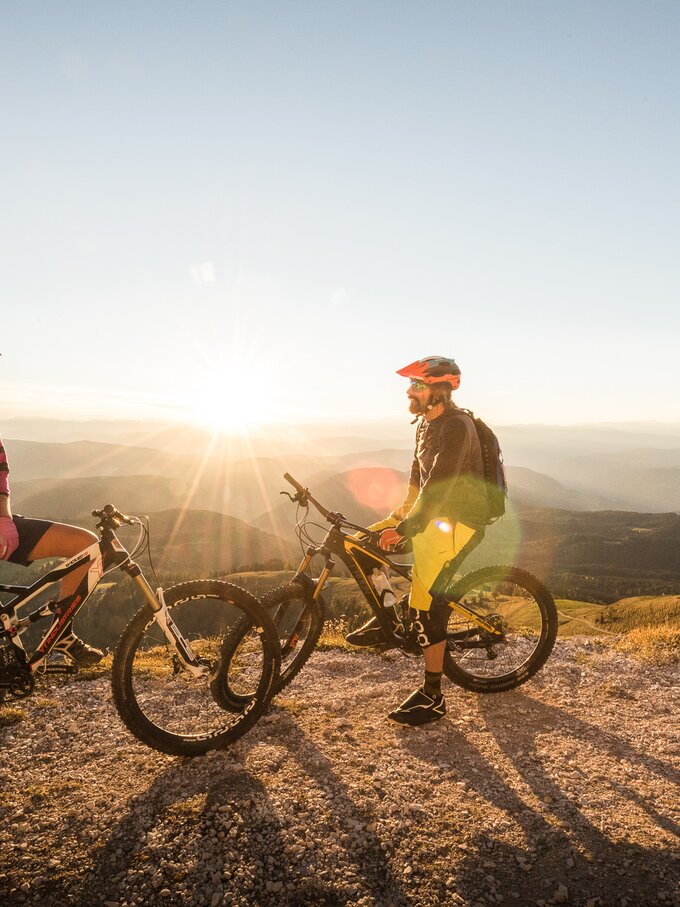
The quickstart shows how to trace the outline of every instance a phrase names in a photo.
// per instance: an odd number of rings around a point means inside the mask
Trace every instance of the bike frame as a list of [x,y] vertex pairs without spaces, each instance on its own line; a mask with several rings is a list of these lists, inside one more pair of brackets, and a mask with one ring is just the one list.
[[[172,620],[164,601],[162,587],[154,592],[140,569],[110,527],[105,525],[100,529],[101,539],[46,574],[29,586],[0,584],[0,591],[16,595],[9,602],[0,605],[0,639],[7,638],[13,647],[18,663],[31,674],[47,669],[46,660],[54,649],[66,624],[75,618],[105,574],[118,567],[126,572],[140,588],[166,638],[175,650],[184,668],[196,677],[205,675],[208,669],[198,661]],[[54,610],[52,602],[42,606],[20,619],[17,612],[25,607],[41,592],[57,584],[64,577],[85,564],[90,564],[73,597],[66,601],[63,609]],[[26,653],[20,634],[32,623],[41,619],[54,618],[56,613],[57,618],[43,636],[33,654]]]
[[[383,570],[388,568],[406,579],[411,579],[411,567],[395,562],[383,551],[366,540],[341,532],[340,525],[343,519],[338,519],[330,529],[320,545],[309,547],[296,573],[296,578],[306,574],[312,560],[317,554],[325,557],[324,568],[310,590],[314,599],[318,598],[335,565],[333,555],[337,556],[347,567],[365,597],[387,640],[403,648],[409,641],[395,632],[377,592],[369,578],[375,569]],[[447,604],[493,638],[501,636],[499,630],[466,605],[452,599],[447,599]]]

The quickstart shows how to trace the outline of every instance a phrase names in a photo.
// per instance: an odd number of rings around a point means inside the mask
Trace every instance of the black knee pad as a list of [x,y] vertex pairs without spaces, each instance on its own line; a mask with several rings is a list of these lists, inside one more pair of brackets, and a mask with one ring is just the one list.
[[410,613],[417,635],[418,643],[423,649],[445,640],[449,615],[451,611],[447,603],[435,597],[428,612],[411,608]]

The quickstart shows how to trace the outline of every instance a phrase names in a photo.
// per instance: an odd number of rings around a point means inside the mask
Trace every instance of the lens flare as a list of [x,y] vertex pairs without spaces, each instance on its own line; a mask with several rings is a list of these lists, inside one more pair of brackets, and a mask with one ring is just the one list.
[[390,469],[379,467],[357,467],[347,474],[346,486],[357,502],[378,512],[387,514],[400,504],[405,492],[402,480],[397,473]]

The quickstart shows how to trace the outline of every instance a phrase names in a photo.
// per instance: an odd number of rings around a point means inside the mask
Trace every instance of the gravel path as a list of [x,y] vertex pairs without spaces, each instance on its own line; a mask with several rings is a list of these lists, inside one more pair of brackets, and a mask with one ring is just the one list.
[[447,686],[448,718],[421,730],[401,729],[386,720],[384,714],[419,682],[421,662],[394,656],[318,652],[253,731],[230,749],[189,761],[157,754],[132,739],[117,719],[105,677],[60,688],[45,687],[22,705],[29,718],[0,732],[6,777],[0,797],[1,844],[0,903],[63,907],[67,905],[371,905],[540,905],[564,903],[586,907],[680,905],[680,748],[678,671],[672,667],[649,668],[590,639],[561,640],[542,674],[515,692],[482,697]]

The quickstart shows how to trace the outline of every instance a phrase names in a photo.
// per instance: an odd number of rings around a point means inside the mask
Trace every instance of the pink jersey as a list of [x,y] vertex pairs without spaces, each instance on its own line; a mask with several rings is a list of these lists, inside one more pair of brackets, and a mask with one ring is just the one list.
[[5,450],[1,438],[0,439],[0,495],[9,495],[9,466]]

